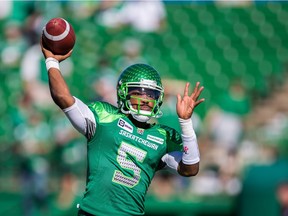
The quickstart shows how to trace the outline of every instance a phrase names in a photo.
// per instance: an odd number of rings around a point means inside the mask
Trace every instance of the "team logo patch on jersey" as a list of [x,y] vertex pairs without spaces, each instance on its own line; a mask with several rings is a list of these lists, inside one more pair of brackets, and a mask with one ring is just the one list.
[[137,133],[141,135],[143,135],[144,131],[145,130],[141,128],[137,128]]
[[118,122],[118,126],[131,133],[133,132],[133,127],[128,123],[124,120],[120,118]]
[[164,143],[164,139],[150,135],[148,135],[147,138],[149,140],[155,142],[159,144],[163,144]]

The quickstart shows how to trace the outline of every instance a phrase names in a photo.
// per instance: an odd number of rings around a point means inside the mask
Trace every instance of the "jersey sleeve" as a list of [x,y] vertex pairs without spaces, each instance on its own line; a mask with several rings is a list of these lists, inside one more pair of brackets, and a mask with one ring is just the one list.
[[[106,102],[98,101],[97,101],[88,105],[89,110],[90,109],[94,116],[97,127],[101,127],[102,124],[108,123],[118,118],[124,114],[122,114],[120,113],[118,108]],[[94,138],[92,137],[90,137],[90,140]]]
[[179,132],[172,128],[167,126],[161,125],[161,128],[165,130],[166,135],[166,139],[167,149],[166,151],[167,153],[175,151],[182,151],[183,148],[181,134]]
[[119,112],[118,108],[106,102],[98,101],[88,105],[89,109],[93,112],[96,122],[96,124],[99,124],[101,122],[109,122],[113,119],[118,117],[118,115],[122,115]]

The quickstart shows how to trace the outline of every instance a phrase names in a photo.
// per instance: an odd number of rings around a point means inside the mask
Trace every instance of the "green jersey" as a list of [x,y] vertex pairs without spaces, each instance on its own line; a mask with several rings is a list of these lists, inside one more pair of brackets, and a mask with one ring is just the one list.
[[136,128],[126,115],[120,112],[119,109],[105,102],[95,102],[89,106],[95,117],[96,123],[96,133],[88,140],[87,151],[88,156],[87,179],[86,190],[80,206],[81,209],[87,212],[99,216],[106,215],[144,215],[144,205],[145,195],[157,169],[159,163],[163,155],[171,151],[182,151],[182,142],[180,134],[175,130],[169,127],[162,125],[153,125],[148,129]]

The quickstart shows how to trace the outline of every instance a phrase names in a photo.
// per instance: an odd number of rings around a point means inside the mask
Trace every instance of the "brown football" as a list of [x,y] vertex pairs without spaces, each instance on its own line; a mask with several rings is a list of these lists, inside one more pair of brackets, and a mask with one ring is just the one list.
[[64,55],[68,53],[74,47],[76,39],[75,33],[73,28],[69,22],[62,18],[54,18],[47,22],[42,31],[42,39],[43,47],[49,50],[54,54],[59,55]]

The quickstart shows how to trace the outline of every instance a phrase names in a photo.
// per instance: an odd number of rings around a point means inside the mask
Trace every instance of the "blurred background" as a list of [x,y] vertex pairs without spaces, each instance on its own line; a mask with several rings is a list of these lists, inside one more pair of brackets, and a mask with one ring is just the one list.
[[279,1],[156,1],[5,1],[0,1],[0,99],[0,214],[12,216],[61,216],[76,215],[76,207],[85,188],[86,168],[86,140],[75,131],[61,111],[52,102],[49,92],[45,64],[39,45],[39,40],[43,26],[53,17],[62,17],[71,23],[76,33],[76,42],[72,57],[61,63],[61,70],[73,94],[87,103],[97,99],[116,104],[116,81],[121,71],[131,63],[149,63],[160,72],[165,88],[165,101],[162,107],[164,114],[158,121],[180,130],[175,111],[176,94],[182,90],[185,82],[189,81],[193,85],[199,80],[205,89],[202,95],[207,100],[197,108],[193,116],[194,127],[198,136],[201,155],[201,165],[199,174],[192,178],[180,177],[167,171],[158,172],[151,185],[146,198],[146,215],[187,216],[287,216],[288,206],[288,14],[288,3]]

